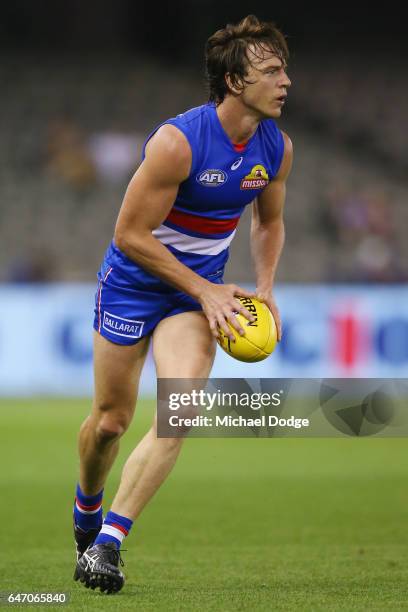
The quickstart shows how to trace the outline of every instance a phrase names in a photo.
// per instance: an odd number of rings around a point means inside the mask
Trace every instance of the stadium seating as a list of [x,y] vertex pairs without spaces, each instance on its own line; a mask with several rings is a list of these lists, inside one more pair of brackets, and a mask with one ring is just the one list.
[[[128,57],[90,58],[80,63],[10,57],[1,63],[0,74],[4,87],[0,145],[1,172],[0,195],[0,240],[2,259],[0,281],[43,280],[93,280],[104,250],[108,244],[127,182],[139,162],[142,142],[151,129],[166,118],[205,101],[205,94],[201,77],[145,61],[131,61]],[[327,62],[294,62],[292,92],[279,125],[293,137],[295,151],[295,161],[288,188],[285,217],[287,230],[286,245],[279,269],[279,281],[302,282],[372,280],[391,282],[407,278],[401,262],[408,261],[404,229],[407,225],[407,186],[397,171],[406,165],[404,130],[399,129],[405,114],[403,84],[397,79],[398,69],[388,75],[386,92],[373,71],[365,70],[362,82],[340,57],[336,68]],[[353,198],[376,198],[376,193],[382,196],[392,227],[388,235],[379,237],[369,223],[349,238],[336,211]],[[253,280],[248,247],[249,210],[240,223],[227,278],[243,283]],[[370,268],[370,252],[380,253],[378,273]],[[47,271],[41,273],[37,258],[50,263]]]

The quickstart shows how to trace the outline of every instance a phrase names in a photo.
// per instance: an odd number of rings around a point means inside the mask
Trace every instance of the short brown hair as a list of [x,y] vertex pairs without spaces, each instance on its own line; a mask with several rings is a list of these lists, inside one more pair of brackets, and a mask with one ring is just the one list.
[[222,102],[229,90],[224,76],[229,73],[233,85],[241,89],[249,82],[245,80],[249,63],[247,52],[249,44],[253,44],[261,51],[272,49],[286,64],[289,57],[289,53],[285,37],[277,28],[274,23],[260,21],[255,15],[249,15],[236,24],[229,24],[224,28],[217,31],[207,40],[205,48],[205,74],[209,95],[209,100],[218,103]]

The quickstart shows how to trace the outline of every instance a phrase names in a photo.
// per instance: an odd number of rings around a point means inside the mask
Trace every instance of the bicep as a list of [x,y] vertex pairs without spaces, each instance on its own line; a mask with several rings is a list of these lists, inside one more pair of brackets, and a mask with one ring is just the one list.
[[293,149],[292,144],[288,136],[283,133],[285,146],[281,166],[277,175],[260,194],[253,203],[253,221],[262,224],[266,224],[282,218],[283,210],[286,194],[286,182],[291,170],[293,158]]
[[263,225],[281,218],[282,216],[286,193],[286,183],[281,181],[274,181],[268,185],[268,186],[254,201],[252,211],[252,215],[253,221]]
[[160,225],[167,216],[176,198],[180,183],[188,177],[191,163],[191,150],[184,135],[173,126],[165,125],[166,130],[160,129],[149,143],[149,148],[145,158],[131,180],[126,191],[119,215],[116,230],[117,232],[126,231],[150,231]]
[[135,174],[129,184],[119,213],[118,222],[118,227],[131,227],[150,230],[158,227],[168,214],[173,204],[177,194],[179,183],[175,180],[160,180],[144,160]]

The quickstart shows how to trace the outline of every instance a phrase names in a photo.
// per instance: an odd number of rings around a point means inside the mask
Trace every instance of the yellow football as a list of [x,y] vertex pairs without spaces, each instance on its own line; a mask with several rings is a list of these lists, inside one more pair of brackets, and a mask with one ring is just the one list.
[[219,332],[218,343],[225,352],[238,360],[246,362],[255,362],[263,360],[271,354],[275,348],[277,341],[277,330],[275,322],[271,312],[265,304],[254,298],[239,297],[237,298],[246,309],[255,317],[255,321],[249,322],[242,314],[236,314],[236,317],[245,331],[245,335],[241,336],[230,324],[228,324],[235,338],[235,342],[231,341],[220,328]]

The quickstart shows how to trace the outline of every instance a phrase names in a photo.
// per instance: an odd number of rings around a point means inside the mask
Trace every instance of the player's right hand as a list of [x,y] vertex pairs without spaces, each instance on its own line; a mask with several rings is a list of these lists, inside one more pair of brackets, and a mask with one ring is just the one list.
[[203,290],[199,299],[204,312],[209,322],[210,328],[214,337],[218,338],[220,328],[234,343],[235,339],[228,323],[235,328],[240,335],[244,335],[245,331],[240,324],[235,315],[237,312],[241,314],[250,321],[255,321],[254,317],[240,302],[236,296],[248,297],[255,298],[256,294],[248,291],[234,284],[226,284],[220,285],[209,282],[205,289]]

